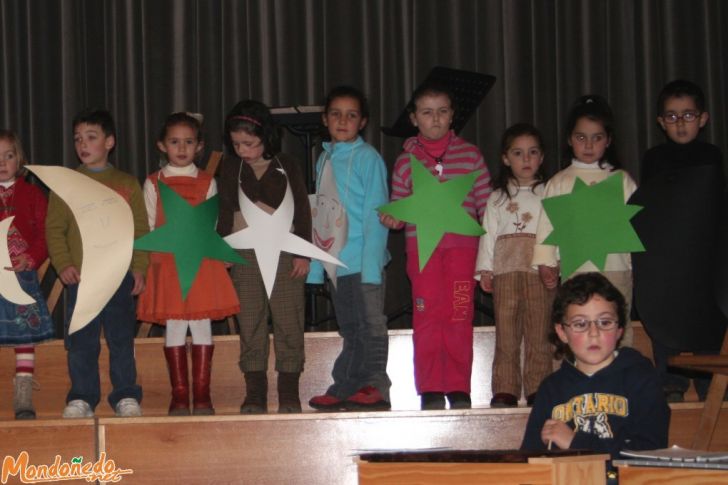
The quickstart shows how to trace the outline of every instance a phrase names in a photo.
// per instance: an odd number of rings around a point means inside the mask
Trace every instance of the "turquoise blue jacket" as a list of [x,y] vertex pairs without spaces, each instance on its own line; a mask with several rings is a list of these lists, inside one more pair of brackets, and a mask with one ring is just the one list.
[[[380,223],[377,208],[389,202],[386,165],[378,152],[359,136],[354,142],[323,143],[324,150],[317,161],[316,172],[320,175],[324,159],[330,157],[338,192],[346,211],[348,219],[348,238],[338,257],[348,268],[337,267],[337,277],[361,273],[362,283],[369,284],[382,284],[382,270],[389,260],[387,248],[388,229]],[[320,262],[314,260],[311,264],[307,283],[324,283],[324,270]]]

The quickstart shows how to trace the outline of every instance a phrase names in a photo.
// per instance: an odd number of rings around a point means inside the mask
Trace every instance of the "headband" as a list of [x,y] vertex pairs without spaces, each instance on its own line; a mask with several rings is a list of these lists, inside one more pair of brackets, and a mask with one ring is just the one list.
[[249,116],[243,115],[239,115],[237,116],[233,116],[232,119],[235,120],[240,120],[249,122],[255,125],[260,127],[262,126],[261,122]]

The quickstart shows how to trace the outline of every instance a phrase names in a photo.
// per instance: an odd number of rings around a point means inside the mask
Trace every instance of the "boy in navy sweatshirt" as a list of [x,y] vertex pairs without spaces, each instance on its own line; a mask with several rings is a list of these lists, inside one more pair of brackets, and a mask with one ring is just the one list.
[[544,380],[539,389],[527,425],[521,448],[527,450],[542,450],[553,446],[562,449],[585,449],[608,453],[615,459],[621,450],[643,450],[667,447],[670,413],[655,370],[650,361],[634,349],[627,347],[616,349],[626,323],[625,302],[623,296],[605,277],[597,273],[587,273],[576,276],[564,283],[557,293],[552,312],[558,355],[566,355],[561,368]]

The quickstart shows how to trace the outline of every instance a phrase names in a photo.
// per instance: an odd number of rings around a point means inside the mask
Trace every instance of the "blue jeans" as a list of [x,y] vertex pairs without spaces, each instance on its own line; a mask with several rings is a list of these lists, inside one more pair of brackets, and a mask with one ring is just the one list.
[[83,328],[69,335],[70,318],[74,310],[77,296],[78,285],[67,286],[67,307],[64,334],[71,388],[67,396],[66,402],[78,399],[86,401],[94,410],[100,401],[100,384],[98,360],[100,352],[100,338],[102,325],[109,352],[110,374],[113,390],[107,398],[113,409],[122,398],[134,398],[141,403],[142,389],[136,382],[136,371],[134,355],[134,343],[136,319],[134,302],[132,294],[133,278],[128,272],[119,288],[97,316]]
[[332,375],[334,382],[326,392],[341,399],[346,399],[363,387],[370,385],[378,389],[385,400],[389,401],[389,391],[391,383],[386,371],[388,355],[388,336],[387,319],[383,312],[384,304],[384,284],[378,285],[361,283],[361,273],[338,277],[336,290],[332,286],[332,295],[339,332],[343,339],[343,347],[334,364]]

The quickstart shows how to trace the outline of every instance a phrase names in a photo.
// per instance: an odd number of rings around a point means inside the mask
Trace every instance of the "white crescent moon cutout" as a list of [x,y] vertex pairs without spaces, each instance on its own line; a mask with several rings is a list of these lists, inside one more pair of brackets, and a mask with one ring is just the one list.
[[35,299],[29,295],[21,288],[15,272],[10,270],[6,270],[5,268],[12,266],[11,260],[7,243],[7,237],[9,229],[15,216],[12,216],[0,221],[0,240],[6,242],[0,246],[0,293],[6,300],[17,305],[29,305],[35,303]]
[[69,334],[81,329],[97,316],[119,287],[129,268],[133,250],[134,232],[133,216],[129,204],[115,191],[75,170],[58,166],[29,165],[25,166],[34,173],[67,204],[73,214],[80,231],[83,250],[83,260],[76,302],[69,328]]

